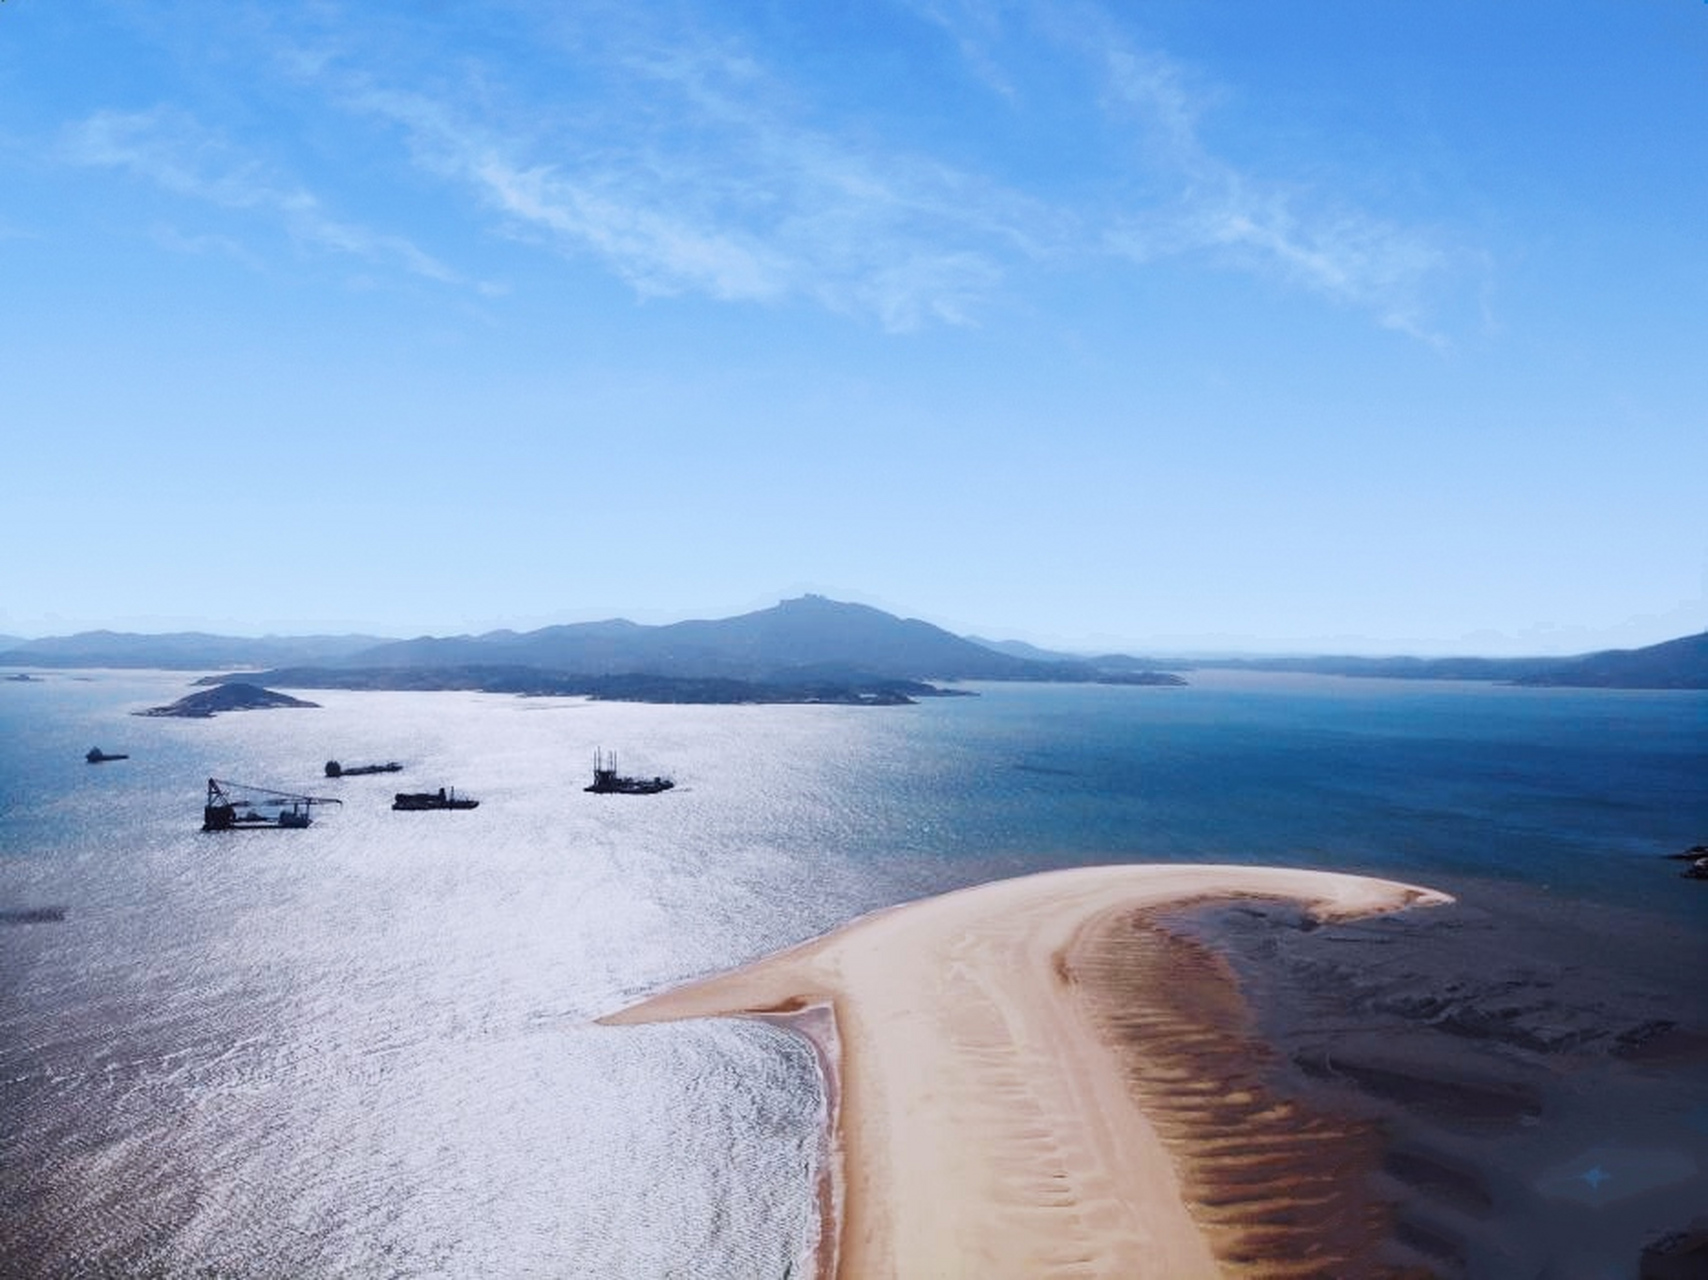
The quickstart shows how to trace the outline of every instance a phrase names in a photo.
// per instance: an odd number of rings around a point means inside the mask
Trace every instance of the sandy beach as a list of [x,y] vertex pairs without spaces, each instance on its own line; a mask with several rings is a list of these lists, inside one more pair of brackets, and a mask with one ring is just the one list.
[[1161,925],[1159,913],[1218,902],[1284,899],[1321,921],[1340,921],[1452,901],[1432,889],[1345,874],[1261,867],[1127,865],[1069,869],[987,884],[881,912],[740,970],[670,991],[602,1020],[615,1025],[724,1015],[786,1017],[827,1009],[799,1028],[816,1039],[830,1075],[834,1136],[820,1272],[839,1277],[1151,1277],[1175,1280],[1236,1275],[1405,1275],[1381,1255],[1386,1223],[1365,1188],[1380,1151],[1369,1126],[1268,1094],[1261,1077],[1261,1048],[1232,972],[1208,946]]

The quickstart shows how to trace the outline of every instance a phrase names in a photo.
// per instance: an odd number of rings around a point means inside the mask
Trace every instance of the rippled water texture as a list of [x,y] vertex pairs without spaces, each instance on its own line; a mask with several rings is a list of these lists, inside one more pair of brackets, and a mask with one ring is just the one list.
[[[1700,695],[1572,692],[1299,678],[1204,676],[1187,689],[984,686],[984,696],[900,708],[654,707],[466,694],[309,693],[323,708],[229,714],[210,721],[135,719],[125,713],[184,693],[183,676],[97,673],[0,685],[0,911],[64,908],[64,920],[0,924],[0,1273],[236,1276],[802,1276],[813,1246],[821,1100],[809,1051],[782,1033],[748,1023],[605,1030],[589,1020],[661,985],[748,959],[887,903],[993,876],[1066,863],[1126,859],[1291,862],[1404,875],[1502,875],[1675,918],[1701,907],[1658,855],[1708,837],[1708,704]],[[308,831],[198,832],[208,775],[344,799]],[[626,772],[675,774],[677,790],[653,798],[583,794],[594,748],[615,749]],[[446,785],[481,798],[471,812],[392,813],[391,792]],[[324,780],[326,759],[405,762],[403,774]],[[94,744],[132,759],[88,767],[81,754]]]

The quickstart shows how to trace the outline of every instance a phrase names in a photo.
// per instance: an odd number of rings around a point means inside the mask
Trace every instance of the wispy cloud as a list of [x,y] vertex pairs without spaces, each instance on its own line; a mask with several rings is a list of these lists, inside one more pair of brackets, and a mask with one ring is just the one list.
[[1102,249],[1142,265],[1167,256],[1202,255],[1224,266],[1270,276],[1372,314],[1383,325],[1435,343],[1442,340],[1429,329],[1425,295],[1452,268],[1454,255],[1427,230],[1378,216],[1294,176],[1257,173],[1221,158],[1206,144],[1200,121],[1217,96],[1181,63],[1162,52],[1136,45],[1109,11],[1090,3],[989,3],[961,0],[917,0],[924,15],[957,33],[962,49],[981,78],[1007,83],[991,70],[993,45],[1004,23],[1019,23],[1086,65],[1112,127],[1130,129],[1131,162],[1149,189],[1170,188],[1173,195],[1108,212],[1100,219]]
[[1141,264],[1168,256],[1204,254],[1223,265],[1273,277],[1371,313],[1382,325],[1434,343],[1442,341],[1429,327],[1424,296],[1433,280],[1448,267],[1448,254],[1422,233],[1370,216],[1354,208],[1336,207],[1318,195],[1250,182],[1228,168],[1195,185],[1174,203],[1117,219],[1106,234],[1110,250]]
[[[958,98],[935,127],[915,130],[846,68],[831,65],[829,85],[796,65],[763,25],[736,29],[725,10],[688,1],[667,20],[649,6],[512,4],[477,22],[481,40],[465,47],[459,26],[389,19],[328,4],[303,13],[253,10],[259,56],[274,74],[404,145],[416,169],[475,198],[505,235],[609,269],[643,296],[697,295],[739,304],[811,304],[897,330],[977,322],[1018,278],[1042,270],[1138,270],[1167,258],[1252,274],[1366,313],[1383,325],[1435,342],[1432,301],[1469,258],[1431,230],[1373,210],[1319,178],[1310,156],[1258,165],[1217,154],[1203,121],[1217,109],[1218,86],[1191,67],[1142,42],[1121,11],[1086,0],[889,0],[918,21],[908,52],[929,45]],[[464,281],[416,241],[339,218],[303,184],[281,176],[184,112],[164,106],[148,112],[100,112],[70,130],[65,148],[78,162],[127,170],[171,192],[272,219],[299,242],[443,281]],[[318,191],[337,191],[343,173],[315,176]],[[405,206],[388,214],[423,235]]]
[[361,82],[344,87],[348,105],[401,126],[421,167],[470,187],[518,233],[542,239],[566,254],[597,257],[646,296],[698,292],[723,300],[774,303],[801,298],[840,312],[870,315],[888,329],[906,331],[929,322],[968,323],[997,288],[1011,259],[1043,253],[1061,239],[1058,213],[1045,204],[932,158],[864,145],[792,118],[788,88],[773,81],[756,58],[728,40],[656,39],[639,28],[619,30],[600,70],[621,85],[616,105],[591,103],[545,113],[523,123],[472,94],[451,102]]
[[973,76],[1003,98],[1016,102],[1020,96],[1012,76],[1005,71],[1000,61],[992,52],[992,47],[1000,38],[1004,24],[1000,8],[973,0],[914,0],[913,9],[922,18],[947,34]]
[[1330,298],[1372,312],[1383,325],[1435,342],[1423,315],[1422,294],[1429,280],[1448,265],[1448,255],[1425,232],[1377,217],[1307,186],[1250,174],[1213,155],[1201,140],[1195,103],[1178,68],[1158,55],[1135,55],[1116,46],[1105,53],[1105,68],[1115,99],[1140,114],[1158,163],[1179,181],[1179,195],[1170,202],[1116,219],[1107,235],[1110,248],[1142,263],[1161,255],[1206,252],[1231,265],[1275,275]]
[[231,210],[252,212],[273,219],[300,243],[377,262],[388,262],[419,276],[445,283],[461,283],[461,276],[403,237],[373,231],[330,215],[317,197],[301,186],[280,179],[258,161],[241,155],[231,143],[184,112],[167,106],[140,112],[100,111],[67,130],[63,153],[75,164],[122,169],[165,190]]
[[265,262],[234,237],[215,234],[187,234],[165,223],[156,223],[149,231],[155,243],[172,252],[197,256],[208,255],[224,257],[238,262],[255,271],[265,271]]

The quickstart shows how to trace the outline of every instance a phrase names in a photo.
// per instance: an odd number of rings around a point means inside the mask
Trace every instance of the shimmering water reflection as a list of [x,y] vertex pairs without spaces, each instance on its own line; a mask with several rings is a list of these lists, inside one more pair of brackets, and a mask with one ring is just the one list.
[[[605,1030],[590,1019],[661,985],[742,962],[892,901],[1039,866],[1130,858],[1293,862],[1409,874],[1503,875],[1676,914],[1679,884],[1654,857],[1708,830],[1708,750],[1700,695],[1623,695],[1346,681],[1206,676],[1186,690],[992,687],[982,696],[904,708],[656,707],[460,694],[311,693],[323,709],[224,715],[212,721],[139,720],[125,713],[182,694],[183,676],[100,673],[0,686],[0,908],[64,907],[63,923],[0,925],[0,1274],[158,1276],[802,1276],[813,1245],[821,1101],[809,1051],[782,1033],[747,1023]],[[307,831],[198,832],[207,776],[338,796],[345,804]],[[678,788],[656,798],[583,794],[595,747],[615,749],[626,772],[675,774]],[[446,785],[482,799],[470,813],[392,813],[390,793]],[[406,762],[403,774],[325,780],[324,760]],[[95,743],[133,758],[92,768],[81,757]]]

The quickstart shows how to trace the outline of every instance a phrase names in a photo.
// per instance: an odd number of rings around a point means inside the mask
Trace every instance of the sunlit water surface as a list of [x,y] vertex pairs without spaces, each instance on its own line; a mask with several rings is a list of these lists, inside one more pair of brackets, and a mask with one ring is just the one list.
[[[1406,876],[1501,876],[1678,920],[1700,917],[1700,893],[1656,856],[1708,838],[1708,701],[1701,695],[1561,691],[1204,673],[1187,689],[977,686],[983,694],[902,708],[660,707],[471,694],[311,693],[322,709],[229,714],[205,722],[128,716],[187,691],[183,675],[98,672],[0,684],[0,911],[63,907],[64,920],[0,927],[0,1275],[777,1277],[810,1273],[823,1105],[810,1052],[782,1032],[739,1022],[607,1030],[590,1020],[660,986],[742,962],[888,903],[1001,875],[1073,863],[1130,860],[1287,862]],[[199,832],[207,776],[342,798],[308,831]],[[651,798],[584,794],[594,748],[616,749],[625,772],[674,774],[678,788]],[[391,793],[446,785],[481,799],[470,812],[392,813]],[[405,762],[403,774],[325,780],[326,759]],[[89,767],[81,754],[95,744],[133,758]]]

